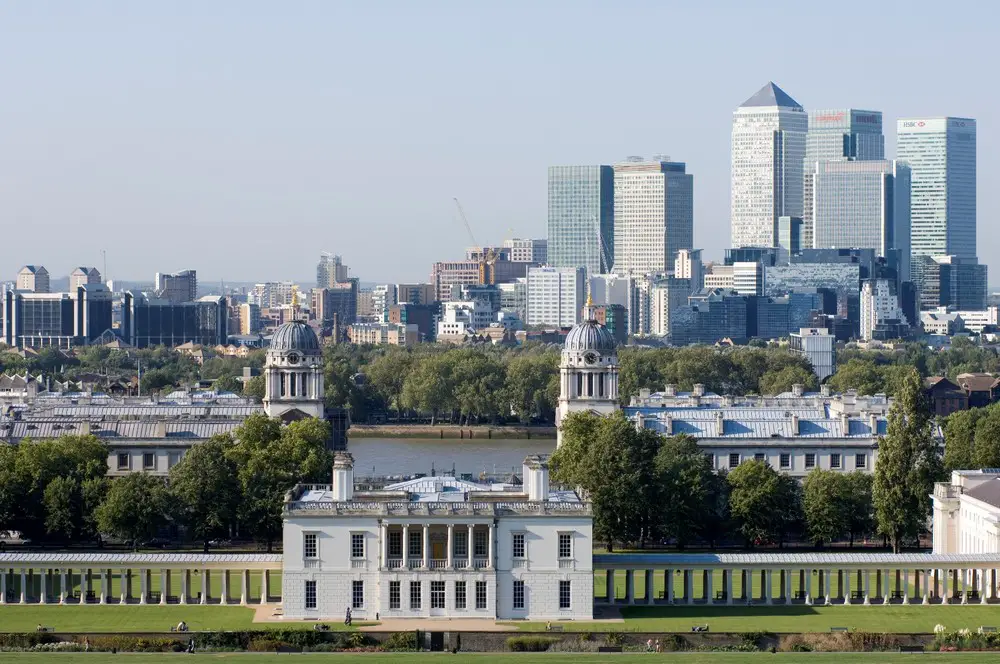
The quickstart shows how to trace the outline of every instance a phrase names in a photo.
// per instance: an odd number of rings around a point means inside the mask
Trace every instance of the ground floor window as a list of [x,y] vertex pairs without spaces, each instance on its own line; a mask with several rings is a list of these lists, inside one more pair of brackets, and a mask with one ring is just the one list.
[[431,609],[445,609],[445,581],[431,581],[431,587],[430,591],[431,599]]
[[484,581],[476,581],[476,609],[487,609],[487,583]]
[[513,580],[513,609],[524,609],[525,605],[524,582],[521,580]]
[[305,598],[305,609],[315,609],[317,606],[317,602],[316,581],[305,581],[305,590],[304,594]]
[[559,597],[560,609],[571,609],[571,581],[559,581]]
[[389,609],[399,609],[401,600],[400,595],[400,581],[390,581],[389,586]]
[[419,610],[421,607],[421,582],[417,581],[412,581],[410,584],[410,610]]
[[455,581],[455,609],[466,609],[466,581]]
[[359,608],[363,608],[364,604],[364,582],[356,579],[352,584],[352,607],[356,609]]

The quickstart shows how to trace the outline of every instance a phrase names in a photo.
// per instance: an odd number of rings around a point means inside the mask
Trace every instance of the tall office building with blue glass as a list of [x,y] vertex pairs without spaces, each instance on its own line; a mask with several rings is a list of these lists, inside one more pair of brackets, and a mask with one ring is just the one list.
[[584,267],[590,275],[610,272],[614,251],[614,169],[608,165],[584,165],[580,166],[551,166],[548,173],[548,264],[553,267]]
[[808,112],[808,132],[806,138],[803,190],[803,216],[801,244],[802,248],[814,248],[813,179],[817,162],[828,160],[883,160],[885,154],[882,115],[879,111],[849,109],[812,110]]

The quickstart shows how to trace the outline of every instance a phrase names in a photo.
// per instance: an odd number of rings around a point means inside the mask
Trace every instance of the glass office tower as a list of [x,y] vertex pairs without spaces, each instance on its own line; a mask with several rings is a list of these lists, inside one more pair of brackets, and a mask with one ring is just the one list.
[[614,252],[614,172],[612,167],[607,165],[585,166],[551,166],[548,175],[548,264],[553,267],[584,267],[589,275],[610,272]]

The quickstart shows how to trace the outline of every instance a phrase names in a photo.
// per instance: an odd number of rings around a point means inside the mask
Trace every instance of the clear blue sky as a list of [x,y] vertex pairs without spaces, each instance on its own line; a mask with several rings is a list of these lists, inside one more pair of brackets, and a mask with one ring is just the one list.
[[78,264],[101,264],[100,249],[107,249],[110,277],[152,279],[152,272],[196,268],[203,279],[312,279],[319,250],[336,251],[363,281],[426,280],[432,260],[458,259],[469,242],[453,208],[452,196],[461,198],[479,243],[546,234],[546,169],[551,164],[610,163],[629,155],[664,153],[686,162],[695,179],[695,243],[716,258],[729,243],[729,148],[731,111],[770,79],[808,108],[852,106],[884,111],[888,153],[894,153],[897,116],[959,114],[979,120],[979,258],[989,264],[1000,247],[998,173],[997,2],[900,2],[586,1],[555,0],[442,2],[185,0],[102,1],[0,0],[0,216],[5,231],[0,246],[0,277],[11,280],[21,263],[41,263],[60,276]]

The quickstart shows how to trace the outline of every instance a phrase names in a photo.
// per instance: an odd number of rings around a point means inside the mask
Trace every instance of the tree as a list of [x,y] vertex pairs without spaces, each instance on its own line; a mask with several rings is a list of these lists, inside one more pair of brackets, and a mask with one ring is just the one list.
[[142,542],[156,535],[157,531],[166,523],[166,489],[163,480],[145,473],[131,473],[123,477],[117,478],[111,481],[105,497],[95,511],[95,520],[100,532],[130,543],[135,549]]
[[[977,432],[977,424],[987,415],[987,409],[974,408],[953,413],[947,417],[944,430],[945,447],[944,456],[944,464],[946,469],[951,470],[970,469],[976,466],[975,455],[975,443]],[[984,429],[983,436],[987,435]]]
[[450,366],[444,362],[437,356],[428,356],[419,359],[405,380],[402,396],[404,407],[431,413],[431,425],[433,426],[439,413],[452,399],[452,387],[450,373]]
[[682,434],[665,440],[658,450],[655,461],[660,491],[658,504],[671,506],[661,512],[664,534],[676,541],[678,548],[683,548],[702,533],[706,514],[712,510],[713,484],[713,473],[708,459],[698,447],[695,438]]
[[875,394],[884,391],[882,376],[876,364],[872,360],[854,358],[838,366],[836,373],[828,379],[828,383],[834,391],[843,392],[854,390],[861,394]]
[[405,350],[399,350],[393,349],[378,357],[365,368],[365,373],[369,386],[380,394],[387,405],[395,406],[397,413],[397,419],[401,418],[403,406],[402,399],[403,390],[406,379],[414,363],[412,354]]
[[243,389],[242,389],[244,396],[251,398],[257,401],[262,401],[265,394],[266,382],[264,375],[258,375],[252,377],[243,384]]
[[816,468],[809,473],[803,483],[803,510],[808,535],[819,547],[840,538],[849,530],[848,497],[848,484],[845,475],[838,472]]
[[47,534],[63,540],[70,540],[76,532],[76,519],[81,513],[79,502],[79,483],[72,477],[55,477],[45,487],[43,498],[45,509],[45,527]]
[[930,497],[934,484],[943,474],[943,466],[933,434],[933,423],[926,402],[919,375],[914,370],[906,379],[889,412],[887,434],[879,440],[879,451],[875,465],[872,491],[878,532],[890,539],[894,553],[899,553],[904,540],[916,538],[925,526],[930,508]]
[[806,390],[813,391],[818,387],[818,381],[816,376],[811,370],[798,366],[787,366],[777,370],[769,370],[761,376],[759,384],[760,394],[775,395],[791,391],[793,385],[802,384]]
[[747,546],[782,541],[790,525],[800,518],[801,508],[794,480],[779,473],[763,461],[749,460],[741,464],[726,475],[730,489],[730,512],[738,531],[743,537]]
[[504,390],[505,398],[511,405],[512,409],[522,424],[528,424],[534,416],[540,416],[553,410],[555,405],[549,401],[548,387],[553,375],[558,376],[558,355],[554,354],[536,356],[523,354],[515,357],[508,363]]
[[177,505],[179,521],[186,525],[194,539],[201,542],[207,553],[211,538],[226,535],[235,518],[240,492],[236,465],[227,457],[228,440],[220,437],[215,437],[191,448],[177,465],[171,468],[169,475],[171,495]]
[[845,498],[849,544],[853,548],[856,538],[872,533],[875,529],[874,520],[874,509],[872,497],[873,478],[870,474],[862,471],[855,471],[844,476],[846,480]]
[[985,409],[976,423],[972,459],[974,463],[963,468],[993,468],[1000,467],[1000,407],[993,406]]
[[215,380],[213,383],[213,389],[217,392],[232,392],[237,393],[242,390],[242,384],[238,378],[234,375],[223,375]]
[[658,491],[655,464],[655,458],[662,438],[649,429],[638,430],[620,411],[605,418],[590,412],[572,413],[563,423],[563,442],[552,457],[553,478],[566,484],[582,487],[593,504],[595,536],[606,542],[610,551],[615,542],[638,542],[641,547],[652,534],[659,521],[662,504],[657,499]]

